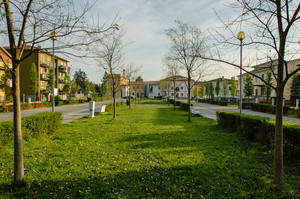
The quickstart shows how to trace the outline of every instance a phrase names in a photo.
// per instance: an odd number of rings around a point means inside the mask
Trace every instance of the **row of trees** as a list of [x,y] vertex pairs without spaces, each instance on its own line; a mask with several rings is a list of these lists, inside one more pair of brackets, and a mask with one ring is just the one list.
[[[213,99],[215,94],[218,98],[219,97],[221,92],[223,97],[226,97],[228,93],[228,83],[226,79],[222,80],[222,85],[220,85],[220,80],[222,79],[217,79],[215,87],[214,86],[212,82],[209,82],[194,90],[194,96],[204,97],[206,96],[211,99]],[[254,88],[253,79],[249,73],[243,81],[244,88],[243,89],[244,97],[252,97],[254,93]],[[272,88],[268,85],[273,85],[273,80],[271,71],[267,71],[265,81],[268,82],[263,84],[262,88],[262,92],[267,99],[268,100],[269,100],[271,96]],[[236,82],[235,77],[232,77],[230,81],[230,94],[234,97],[236,96],[237,92],[237,86]],[[294,83],[292,87],[292,90],[294,87],[295,93],[294,91],[295,94],[298,90],[296,92],[296,83]]]
[[[93,25],[87,20],[91,17],[86,17],[92,6],[85,2],[86,5],[78,6],[81,10],[73,8],[73,1],[65,0],[58,1],[54,0],[44,1],[35,1],[31,0],[21,1],[14,1],[4,0],[0,2],[1,18],[2,23],[0,23],[1,32],[8,36],[12,65],[10,71],[12,78],[13,113],[14,133],[14,183],[20,183],[24,178],[23,149],[22,140],[21,119],[20,96],[20,67],[23,62],[31,56],[35,51],[40,50],[36,46],[46,42],[50,44],[50,40],[55,38],[49,36],[51,32],[56,32],[58,38],[65,38],[57,43],[55,49],[59,49],[61,53],[66,51],[63,50],[72,48],[74,50],[84,47],[85,48],[91,44],[98,42],[118,27],[114,20],[110,23],[104,22],[100,23],[93,19]],[[67,54],[79,57],[86,57],[86,55],[81,56],[79,52],[73,53]],[[23,54],[25,46],[30,49],[28,54]],[[42,48],[47,51],[50,48]]]
[[[202,32],[197,27],[190,27],[186,24],[176,21],[177,27],[166,31],[166,34],[171,41],[171,45],[169,50],[170,58],[180,64],[182,68],[185,68],[185,73],[188,77],[188,91],[192,88],[190,82],[192,75],[200,77],[203,72],[205,60],[228,64],[241,69],[257,78],[276,91],[276,118],[275,137],[274,164],[274,184],[283,184],[283,97],[284,89],[289,79],[299,71],[300,67],[291,70],[288,65],[289,59],[298,53],[299,49],[295,48],[299,45],[299,37],[297,25],[300,19],[299,15],[300,7],[299,1],[282,1],[278,0],[262,1],[240,0],[233,3],[231,6],[240,11],[241,14],[235,20],[227,22],[222,21],[220,16],[219,18],[224,26],[221,31],[213,30],[212,36],[213,41],[208,44],[204,44],[205,39]],[[275,80],[274,84],[270,84],[264,79],[241,66],[241,62],[237,64],[236,61],[226,57],[231,50],[237,50],[242,45],[255,50],[261,54],[267,48],[271,49],[275,56],[266,53],[264,59],[270,60],[270,66],[267,67],[272,74]],[[238,41],[235,34],[233,28],[241,27],[241,22],[247,29],[248,39],[246,43],[242,40]],[[190,91],[188,95],[189,108],[190,106]],[[190,121],[190,107],[188,113],[188,121]],[[288,57],[286,49],[289,45]],[[229,35],[224,33],[229,29]],[[257,56],[257,60],[262,59]],[[273,66],[276,62],[276,67]]]

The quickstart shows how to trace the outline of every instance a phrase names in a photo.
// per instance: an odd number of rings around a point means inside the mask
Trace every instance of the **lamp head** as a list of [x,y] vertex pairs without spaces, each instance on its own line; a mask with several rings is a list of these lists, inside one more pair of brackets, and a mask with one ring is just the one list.
[[52,41],[57,40],[58,37],[56,32],[54,31],[52,31],[49,36],[51,40],[54,40]]
[[245,32],[241,31],[237,34],[237,38],[240,40],[241,40],[245,39],[246,35]]

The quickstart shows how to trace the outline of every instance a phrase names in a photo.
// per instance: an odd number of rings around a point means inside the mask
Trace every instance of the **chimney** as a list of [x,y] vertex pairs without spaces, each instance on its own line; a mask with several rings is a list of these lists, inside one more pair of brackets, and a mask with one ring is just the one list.
[[126,78],[126,71],[127,70],[123,69],[123,77]]

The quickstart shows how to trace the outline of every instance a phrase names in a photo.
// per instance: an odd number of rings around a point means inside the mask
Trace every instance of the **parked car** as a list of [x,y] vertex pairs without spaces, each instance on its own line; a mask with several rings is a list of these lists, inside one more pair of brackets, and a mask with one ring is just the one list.
[[123,96],[122,99],[130,99],[128,98],[134,99],[134,96],[129,96],[131,97],[127,96]]

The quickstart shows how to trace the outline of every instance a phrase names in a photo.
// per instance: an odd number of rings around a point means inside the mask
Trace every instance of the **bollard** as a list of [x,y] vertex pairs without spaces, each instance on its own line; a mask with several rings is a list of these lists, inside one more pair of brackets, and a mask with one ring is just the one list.
[[90,117],[91,118],[95,117],[94,116],[95,105],[95,101],[90,101],[89,103]]

